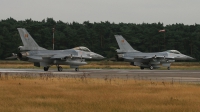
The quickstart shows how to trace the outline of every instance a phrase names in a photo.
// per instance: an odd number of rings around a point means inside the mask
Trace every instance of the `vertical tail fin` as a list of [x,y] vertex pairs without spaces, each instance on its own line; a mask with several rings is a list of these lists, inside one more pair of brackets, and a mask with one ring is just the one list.
[[117,52],[140,52],[132,48],[128,42],[120,35],[115,35],[115,37],[119,46],[120,49],[117,49]]
[[19,32],[20,36],[24,46],[19,46],[23,49],[20,50],[47,50],[39,46],[27,31],[25,28],[17,28]]

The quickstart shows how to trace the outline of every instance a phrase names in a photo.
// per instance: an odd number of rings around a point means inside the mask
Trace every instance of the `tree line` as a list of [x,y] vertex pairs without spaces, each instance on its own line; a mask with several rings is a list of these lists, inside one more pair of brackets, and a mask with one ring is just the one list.
[[[198,24],[191,25],[177,24],[168,25],[164,26],[163,23],[143,23],[139,24],[131,23],[112,23],[108,21],[102,22],[96,22],[92,23],[88,21],[82,23],[74,22],[70,23],[66,23],[61,21],[56,21],[52,18],[48,18],[41,21],[36,21],[29,19],[18,21],[12,18],[9,18],[4,20],[0,20],[0,59],[3,60],[7,57],[11,56],[11,53],[15,53],[19,52],[17,48],[22,44],[17,28],[26,28],[30,34],[40,46],[46,48],[50,50],[52,49],[52,44],[53,28],[55,28],[55,50],[66,49],[73,48],[79,46],[83,46],[87,47],[92,51],[96,52],[108,58],[114,57],[117,51],[115,51],[118,47],[117,43],[113,35],[122,35],[131,45],[135,49],[144,52],[158,52],[162,51],[175,49],[179,51],[184,54],[189,55],[195,58],[199,61],[200,57],[200,25]],[[163,29],[165,29],[165,32],[158,32]]]

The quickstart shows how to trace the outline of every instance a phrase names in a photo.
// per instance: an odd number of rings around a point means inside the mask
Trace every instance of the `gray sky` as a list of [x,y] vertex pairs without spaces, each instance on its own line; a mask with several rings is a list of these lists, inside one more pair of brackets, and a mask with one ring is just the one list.
[[182,23],[187,25],[196,24],[194,23],[200,24],[200,0],[0,0],[0,20],[5,19],[11,17],[17,20],[21,20],[30,19],[40,21],[47,18],[52,18],[57,21],[60,20],[64,22],[71,22],[75,21],[81,23],[84,21],[96,22],[105,21],[113,22],[117,23],[121,22],[126,23],[156,23],[160,22],[166,24]]

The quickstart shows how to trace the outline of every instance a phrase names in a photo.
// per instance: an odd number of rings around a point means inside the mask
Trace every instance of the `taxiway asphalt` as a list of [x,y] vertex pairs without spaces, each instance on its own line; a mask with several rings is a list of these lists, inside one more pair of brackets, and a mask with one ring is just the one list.
[[4,75],[4,74],[11,75],[33,75],[37,77],[37,76],[44,75],[52,75],[56,77],[80,77],[82,76],[90,78],[118,78],[127,79],[146,80],[150,80],[167,81],[171,81],[173,80],[175,82],[179,81],[180,82],[191,82],[200,83],[200,70],[149,70],[129,69],[79,69],[81,70],[77,72],[72,69],[65,69],[61,72],[59,72],[55,69],[51,69],[47,72],[45,72],[41,69],[0,69],[0,73]]

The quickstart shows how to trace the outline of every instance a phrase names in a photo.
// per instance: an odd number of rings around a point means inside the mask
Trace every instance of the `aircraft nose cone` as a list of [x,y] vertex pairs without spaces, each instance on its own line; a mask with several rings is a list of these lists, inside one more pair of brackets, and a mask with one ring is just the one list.
[[185,55],[183,55],[175,57],[176,60],[193,60],[196,59],[189,56]]
[[100,55],[100,58],[102,59],[106,58],[104,56]]
[[188,60],[194,60],[195,58],[189,56],[185,56],[185,58],[183,59]]
[[93,57],[91,58],[94,59],[103,59],[106,58],[101,55],[97,54],[93,54],[89,56]]
[[190,60],[195,60],[195,58],[188,56],[187,55],[187,59]]
[[98,54],[97,57],[99,59],[104,59],[106,57],[102,57],[104,56]]

